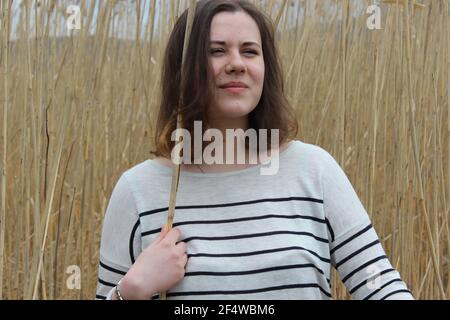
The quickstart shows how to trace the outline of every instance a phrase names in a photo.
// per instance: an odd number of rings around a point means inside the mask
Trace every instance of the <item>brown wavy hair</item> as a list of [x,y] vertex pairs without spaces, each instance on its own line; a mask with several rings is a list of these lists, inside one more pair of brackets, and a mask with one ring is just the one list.
[[[182,117],[182,128],[189,130],[193,137],[194,121],[203,121],[203,130],[208,129],[207,111],[214,99],[215,81],[211,66],[208,59],[210,48],[210,30],[213,17],[220,12],[244,12],[251,16],[258,26],[261,36],[265,67],[265,76],[261,98],[257,106],[249,115],[249,128],[256,129],[279,129],[280,146],[297,135],[298,126],[285,94],[282,69],[275,43],[275,31],[271,19],[251,3],[245,0],[200,0],[196,6],[196,12],[186,53],[186,64],[181,75],[183,47],[188,15],[188,9],[183,13],[177,21],[171,34],[165,52],[161,78],[162,80],[161,94],[155,139],[156,150],[151,153],[157,156],[162,156],[170,158],[171,151],[175,144],[171,139],[172,132],[176,129],[178,107]],[[270,134],[268,138],[270,144]]]

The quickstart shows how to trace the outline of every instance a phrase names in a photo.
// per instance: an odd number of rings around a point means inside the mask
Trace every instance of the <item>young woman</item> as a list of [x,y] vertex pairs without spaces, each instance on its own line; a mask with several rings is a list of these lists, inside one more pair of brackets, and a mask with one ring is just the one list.
[[[336,267],[344,284],[355,299],[412,299],[412,295],[388,259],[365,210],[346,175],[331,155],[321,147],[294,140],[296,127],[283,91],[283,79],[274,40],[274,31],[268,18],[249,2],[242,0],[201,0],[197,5],[190,44],[187,49],[186,78],[181,79],[182,48],[188,13],[182,15],[174,27],[166,51],[162,77],[162,95],[156,139],[156,158],[140,164],[123,173],[113,191],[104,220],[101,244],[97,299],[157,299],[160,292],[167,292],[167,299],[331,299],[331,269]],[[177,109],[180,97],[183,104],[181,111],[184,129],[195,137],[194,121],[201,121],[203,128],[200,132],[213,128],[226,139],[226,129],[277,129],[278,137],[268,137],[268,141],[277,143],[271,150],[271,158],[277,153],[279,165],[274,174],[261,175],[262,161],[237,163],[236,152],[226,147],[220,157],[234,159],[234,163],[212,163],[202,158],[200,162],[183,163],[173,229],[169,231],[162,227],[166,224],[173,163],[171,154],[174,144],[171,138],[176,127]],[[249,141],[244,151],[250,153]]]

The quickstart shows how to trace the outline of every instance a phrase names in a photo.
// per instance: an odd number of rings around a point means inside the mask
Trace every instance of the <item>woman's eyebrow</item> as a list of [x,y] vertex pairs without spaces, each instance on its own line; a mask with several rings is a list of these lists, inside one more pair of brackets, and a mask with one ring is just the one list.
[[[241,44],[244,46],[249,46],[254,45],[258,47],[261,47],[259,43],[250,41],[247,41]],[[226,46],[227,43],[225,41],[213,40],[209,42],[211,43],[209,44],[216,44]]]

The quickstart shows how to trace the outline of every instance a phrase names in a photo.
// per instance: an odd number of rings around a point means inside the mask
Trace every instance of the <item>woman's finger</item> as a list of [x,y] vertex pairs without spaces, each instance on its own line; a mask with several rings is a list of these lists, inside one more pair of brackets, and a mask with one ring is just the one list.
[[167,225],[164,225],[161,229],[161,231],[155,241],[155,243],[158,243],[164,239],[168,231]]
[[184,242],[179,242],[176,244],[176,248],[177,252],[181,253],[185,253],[187,249],[187,244]]

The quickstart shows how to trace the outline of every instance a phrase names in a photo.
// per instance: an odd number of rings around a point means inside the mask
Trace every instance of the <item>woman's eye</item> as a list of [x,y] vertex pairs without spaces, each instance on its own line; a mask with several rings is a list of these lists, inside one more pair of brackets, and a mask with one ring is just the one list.
[[219,53],[223,53],[224,52],[223,49],[211,49],[210,52],[212,54]]
[[243,52],[245,53],[249,53],[255,55],[259,54],[258,53],[257,51],[253,50],[247,50]]

